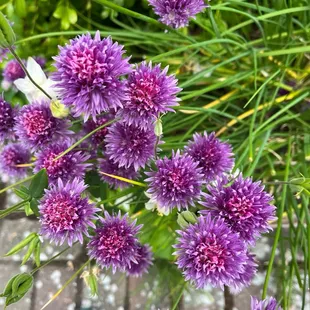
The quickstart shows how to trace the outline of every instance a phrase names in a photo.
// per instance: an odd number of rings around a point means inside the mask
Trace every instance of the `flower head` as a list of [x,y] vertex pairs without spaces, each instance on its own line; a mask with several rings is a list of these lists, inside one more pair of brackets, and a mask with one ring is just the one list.
[[191,157],[185,154],[181,156],[179,151],[173,154],[171,159],[166,158],[157,160],[156,163],[157,170],[145,173],[150,177],[145,181],[149,182],[149,190],[147,191],[158,204],[161,208],[170,209],[177,207],[179,211],[182,208],[187,208],[191,205],[194,205],[195,201],[199,199],[201,193],[202,179],[201,168],[198,168],[198,163],[193,161]]
[[70,247],[76,240],[83,244],[83,235],[89,236],[88,231],[88,227],[96,228],[92,221],[92,220],[96,219],[95,212],[100,211],[88,202],[88,198],[84,198],[80,195],[88,187],[81,181],[75,179],[71,182],[64,184],[61,179],[58,179],[58,183],[51,185],[50,189],[46,190],[45,194],[41,200],[39,205],[41,228],[41,234],[57,244],[63,244],[66,239]]
[[6,139],[9,139],[14,137],[15,135],[13,129],[15,125],[15,121],[16,109],[13,108],[9,103],[5,101],[3,97],[0,97],[0,142]]
[[47,172],[50,183],[56,183],[58,178],[61,178],[63,182],[66,182],[75,179],[73,178],[82,179],[84,176],[87,168],[91,166],[91,164],[84,163],[91,157],[80,151],[72,150],[55,161],[55,158],[67,149],[70,145],[65,142],[60,143],[54,143],[47,146],[47,147],[36,153],[36,157],[37,159],[35,164],[34,173],[36,173],[42,169],[45,168]]
[[3,71],[3,75],[4,79],[10,82],[14,82],[16,80],[20,78],[24,78],[25,77],[25,73],[17,60],[13,59],[14,60],[10,60],[6,65]]
[[169,111],[175,111],[170,107],[178,105],[178,99],[175,95],[182,90],[177,87],[177,79],[172,75],[167,75],[168,67],[162,70],[159,65],[152,67],[152,63],[147,64],[146,62],[143,62],[129,75],[127,83],[129,97],[124,103],[124,108],[118,111],[118,115],[129,125],[133,123],[145,128],[149,126],[161,113],[165,113]]
[[19,144],[8,144],[1,150],[0,155],[0,171],[3,173],[7,174],[8,176],[19,177],[26,175],[27,169],[26,167],[18,167],[17,165],[29,163],[31,155],[29,151],[21,145]]
[[268,225],[268,221],[275,219],[275,207],[271,204],[272,196],[265,192],[263,187],[260,182],[253,182],[251,178],[244,178],[240,175],[229,185],[226,184],[230,183],[226,177],[219,180],[213,185],[206,186],[211,194],[203,194],[205,199],[201,204],[209,209],[200,211],[203,214],[208,214],[210,211],[212,215],[222,217],[230,228],[235,232],[240,233],[240,237],[252,245],[254,245],[256,240],[261,234],[266,232],[272,228]]
[[204,0],[148,0],[149,4],[153,7],[155,13],[160,17],[159,20],[163,23],[174,28],[179,28],[187,26],[190,18],[194,18],[197,14],[201,12],[207,7]]
[[72,106],[75,116],[79,116],[83,114],[86,121],[91,114],[95,120],[97,114],[110,109],[116,109],[122,106],[122,102],[126,98],[126,88],[124,82],[119,79],[130,72],[131,68],[128,62],[130,58],[123,58],[124,51],[122,46],[117,43],[113,43],[110,37],[101,40],[99,31],[93,39],[89,34],[80,36],[72,40],[64,47],[60,47],[60,54],[54,58],[57,70],[53,75],[53,80],[55,80],[61,98],[64,104],[68,106]]
[[147,130],[133,124],[129,125],[119,122],[112,125],[109,129],[105,139],[106,155],[115,163],[120,167],[124,167],[126,168],[133,167],[136,171],[140,168],[145,166],[154,156],[156,141],[156,137],[153,128],[148,127]]
[[271,297],[269,299],[265,299],[261,301],[259,301],[256,297],[252,297],[251,295],[251,310],[282,310],[282,307],[278,306],[277,307],[277,302],[275,298]]
[[214,133],[209,134],[205,133],[202,135],[198,134],[194,134],[193,141],[189,141],[188,145],[185,148],[187,154],[191,156],[194,160],[198,162],[207,181],[213,180],[220,176],[225,172],[229,172],[232,168],[234,163],[233,155],[231,147],[228,143],[222,142],[216,138]]
[[[132,180],[136,179],[138,175],[138,174],[133,167],[129,167],[127,168],[123,167],[119,167],[118,164],[117,164],[112,161],[108,159],[103,159],[99,160],[99,172],[102,172],[126,178]],[[127,187],[131,184],[105,175],[101,173],[101,177],[102,181],[106,182],[113,188],[120,188],[122,189]]]
[[132,263],[131,266],[126,269],[128,275],[136,277],[141,277],[143,274],[148,272],[148,268],[152,265],[152,255],[151,248],[147,245],[143,245],[139,244],[137,248],[136,255],[136,259],[137,263]]
[[47,62],[45,57],[39,56],[35,56],[33,57],[37,64],[39,64],[42,69],[46,66],[46,62]]
[[58,119],[52,116],[51,111],[48,104],[45,102],[41,103],[37,102],[32,104],[22,107],[16,119],[16,125],[15,129],[18,136],[22,143],[33,148],[40,148],[43,146],[45,146],[54,141],[58,141],[62,139],[68,140],[68,135],[72,134],[72,132],[68,130],[70,123],[66,120]]
[[232,279],[229,283],[230,291],[234,294],[236,294],[240,292],[243,288],[248,287],[251,283],[257,271],[257,265],[255,261],[255,256],[247,251],[245,260],[243,263],[242,269],[239,273],[237,277]]
[[[102,115],[104,116],[99,116],[95,119],[97,120],[89,119],[84,125],[84,129],[86,133],[90,133],[91,132],[97,128],[112,120],[112,115]],[[90,139],[90,140],[94,147],[102,146],[104,142],[104,140],[108,132],[108,127],[103,127],[103,128],[99,130],[92,135]]]
[[108,212],[105,211],[105,218],[100,220],[100,225],[96,228],[95,233],[88,244],[88,253],[91,259],[95,259],[98,264],[103,268],[112,268],[114,274],[117,270],[124,271],[128,268],[130,268],[132,263],[137,263],[136,256],[138,244],[137,234],[141,227],[142,226],[136,226],[136,221],[129,222],[127,213],[122,218],[120,212],[117,217],[116,215],[110,216]]
[[[33,58],[29,57],[27,61],[27,70],[32,78],[47,94],[53,98],[56,98],[56,94],[54,88],[54,82],[46,77],[46,75],[41,67]],[[24,93],[27,98],[29,102],[40,101],[49,99],[44,93],[33,84],[27,76],[25,78],[21,78],[14,81],[14,85],[18,88],[17,89]]]
[[2,59],[7,59],[7,54],[9,53],[9,49],[7,48],[0,48],[0,63],[4,60]]
[[179,236],[178,244],[174,246],[177,250],[174,254],[178,255],[177,260],[177,265],[183,272],[186,281],[190,280],[197,288],[202,288],[209,283],[214,287],[219,287],[223,289],[225,285],[229,285],[234,279],[238,278],[243,269],[243,265],[247,259],[246,251],[244,242],[239,238],[238,234],[234,233],[230,230],[222,219],[218,218],[212,219],[210,214],[204,217],[200,216],[196,224],[191,224],[183,231],[178,231]]

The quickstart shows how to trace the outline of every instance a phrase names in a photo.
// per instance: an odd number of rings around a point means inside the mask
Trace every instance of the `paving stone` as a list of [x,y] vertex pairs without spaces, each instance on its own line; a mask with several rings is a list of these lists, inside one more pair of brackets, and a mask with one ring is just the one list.
[[158,271],[155,266],[149,270],[149,273],[140,278],[132,277],[128,277],[129,287],[129,310],[144,309],[150,309],[155,310],[159,309],[164,310],[169,310],[171,305],[170,306],[169,292],[168,288],[160,279],[158,275]]
[[[48,265],[41,270],[40,270],[35,282],[36,293],[35,306],[33,310],[40,310],[44,304],[50,300],[50,299],[75,272],[71,269],[65,266],[58,266]],[[76,286],[76,282],[75,280],[69,284],[61,293],[50,305],[45,308],[48,310],[53,310],[57,309],[62,310],[75,310]]]
[[[17,264],[11,263],[12,264],[4,263],[0,263],[0,292],[3,292],[4,289],[9,280],[18,273],[29,272],[28,267],[26,266],[19,267]],[[28,291],[28,293],[22,299],[15,304],[13,304],[8,308],[11,310],[30,310],[31,304],[32,293],[33,289],[32,289]],[[4,298],[0,298],[0,308],[3,309],[4,307],[5,300]]]
[[82,309],[85,310],[124,310],[124,306],[126,293],[126,279],[123,273],[119,273],[113,274],[110,272],[107,273],[101,272],[98,278],[98,296],[92,297],[90,294],[88,287],[84,286],[83,292]]
[[184,294],[184,310],[215,310],[224,309],[224,295],[223,291],[219,289],[215,289],[208,287],[202,290],[198,290],[193,287],[189,287],[189,288]]
[[[39,222],[28,220],[26,217],[25,219],[13,220],[2,220],[2,228],[0,232],[0,257],[7,253],[10,249],[24,239],[28,235],[33,232],[37,232],[39,229]],[[21,261],[26,251],[26,249],[12,256],[5,258],[1,258],[1,260],[10,261]]]

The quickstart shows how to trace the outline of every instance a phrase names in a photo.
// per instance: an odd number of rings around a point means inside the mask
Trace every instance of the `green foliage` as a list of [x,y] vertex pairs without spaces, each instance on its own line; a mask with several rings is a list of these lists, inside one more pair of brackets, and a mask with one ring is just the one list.
[[3,293],[0,296],[6,298],[5,304],[5,308],[10,305],[17,302],[18,301],[24,297],[26,293],[30,290],[33,284],[33,276],[29,274],[25,273],[23,273],[15,276],[10,280],[9,281],[5,288]]

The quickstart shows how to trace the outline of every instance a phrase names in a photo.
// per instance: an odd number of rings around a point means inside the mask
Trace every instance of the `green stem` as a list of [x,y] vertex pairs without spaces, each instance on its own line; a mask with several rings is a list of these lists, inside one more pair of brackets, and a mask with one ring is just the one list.
[[37,267],[31,271],[31,273],[32,275],[38,271],[40,269],[44,267],[50,263],[55,259],[61,255],[69,249],[73,247],[74,245],[78,243],[79,242],[74,242],[76,243],[73,243],[72,247],[69,247],[69,246],[48,260],[43,264]]
[[19,57],[15,52],[13,48],[11,47],[9,47],[9,49],[12,54],[18,62],[29,79],[36,87],[50,99],[52,100],[52,97],[41,87],[33,80],[27,69],[22,61]]
[[18,210],[19,209],[27,203],[27,201],[23,201],[9,208],[2,211],[1,211],[0,215],[0,219],[2,219],[6,217],[12,213]]
[[[277,228],[276,231],[274,241],[268,266],[265,280],[263,288],[262,299],[266,299],[268,285],[271,274],[274,261],[277,247],[281,233],[282,225],[282,218],[284,210],[286,200],[285,198],[287,190],[287,184],[284,184],[282,191],[282,199],[280,207],[278,214]],[[289,173],[290,161],[291,155],[291,151],[292,137],[290,136],[289,138],[286,164],[285,173],[285,182],[287,182]]]
[[154,19],[144,15],[120,6],[108,0],[96,0],[94,1],[116,11],[117,12],[130,16],[134,18],[139,19],[148,23],[148,24],[152,24],[160,28],[171,31],[171,32],[176,34],[181,37],[193,43],[196,43],[196,40],[188,36],[187,36],[180,32],[161,23]]
[[6,191],[17,186],[26,182],[30,180],[34,177],[34,175],[29,177],[28,177],[22,180],[8,186],[0,190],[0,194],[4,193]]
[[55,161],[57,160],[68,153],[73,149],[83,142],[84,141],[93,135],[93,134],[107,126],[114,123],[118,121],[120,119],[114,119],[98,127],[94,130],[86,135],[71,146],[66,150],[57,156],[54,160]]

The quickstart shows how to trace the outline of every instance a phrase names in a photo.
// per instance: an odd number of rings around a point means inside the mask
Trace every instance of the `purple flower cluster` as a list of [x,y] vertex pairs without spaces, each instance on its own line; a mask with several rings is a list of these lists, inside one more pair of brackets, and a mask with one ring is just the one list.
[[[145,62],[131,66],[122,46],[108,38],[101,39],[98,31],[94,38],[87,34],[77,37],[60,49],[59,55],[54,58],[56,71],[52,74],[59,102],[70,108],[73,115],[66,118],[57,118],[54,105],[46,101],[34,102],[17,109],[1,98],[0,103],[0,141],[4,144],[0,152],[0,171],[10,176],[23,176],[32,165],[34,174],[44,168],[48,176],[49,186],[39,204],[41,228],[41,235],[57,244],[83,242],[87,239],[88,256],[103,268],[126,272],[130,276],[142,276],[152,264],[152,253],[149,245],[140,243],[138,237],[141,227],[126,214],[111,215],[105,210],[103,216],[85,194],[89,170],[96,169],[102,181],[115,189],[129,187],[132,180],[145,176],[147,185],[146,195],[150,198],[149,203],[165,214],[184,211],[189,216],[191,209],[201,205],[200,210],[189,221],[179,232],[176,247],[177,265],[183,273],[186,280],[201,288],[208,284],[221,288],[228,285],[234,294],[250,284],[257,270],[255,258],[249,249],[261,235],[271,229],[268,222],[275,219],[275,208],[272,204],[272,196],[267,193],[261,183],[239,176],[233,176],[234,156],[231,145],[218,139],[214,133],[196,133],[184,148],[164,157],[158,158],[162,132],[155,126],[164,114],[173,111],[179,100],[177,96],[180,91],[176,77],[168,74],[168,69]],[[203,10],[206,6],[203,0],[149,0],[163,23],[176,28],[187,25],[189,19]],[[15,61],[10,61],[3,74],[8,81],[23,77]],[[253,298],[251,308],[273,310],[274,300],[258,302]],[[98,197],[91,188],[92,201]]]
[[10,60],[6,65],[3,72],[3,76],[5,80],[9,82],[13,82],[18,79],[20,78],[24,78],[25,77],[25,73],[17,60],[13,59],[14,60]]
[[177,152],[172,154],[172,158],[170,159],[166,157],[156,161],[156,166],[157,170],[145,173],[150,177],[145,181],[149,182],[149,188],[147,192],[151,195],[153,200],[156,200],[160,207],[171,211],[175,206],[179,211],[183,208],[187,208],[195,203],[200,198],[201,192],[201,188],[203,181],[203,176],[201,173],[201,168],[198,168],[198,162],[193,161],[191,157],[185,154],[182,156],[178,150]]
[[122,101],[127,99],[125,83],[119,78],[131,72],[131,67],[129,63],[129,58],[123,58],[124,51],[122,46],[114,43],[110,37],[101,40],[99,30],[93,39],[89,34],[83,35],[72,40],[64,47],[60,47],[60,52],[58,56],[54,57],[57,70],[53,76],[60,96],[64,104],[68,106],[72,106],[75,116],[83,115],[86,121],[91,115],[95,120],[98,113],[112,109],[116,110],[117,108],[122,107]]
[[[183,231],[178,231],[179,235],[178,244],[174,247],[178,250],[174,253],[178,255],[177,264],[180,269],[182,269],[186,280],[190,280],[198,288],[203,288],[206,284],[210,284],[215,287],[219,287],[223,289],[224,285],[233,286],[238,290],[251,280],[256,269],[251,256],[248,255],[244,242],[240,239],[238,234],[232,232],[221,218],[212,218],[209,214],[203,217],[199,217],[197,223],[193,225],[189,225],[187,229]],[[247,267],[247,261],[250,261],[250,267]]]
[[72,132],[67,129],[71,126],[70,125],[69,121],[62,119],[55,118],[52,114],[48,103],[44,102],[39,102],[24,106],[21,108],[16,119],[16,124],[15,129],[16,133],[20,140],[24,145],[33,149],[38,149],[60,139],[64,139],[68,140],[68,137]]
[[119,109],[117,116],[121,117],[128,125],[134,124],[134,125],[142,127],[145,129],[159,117],[160,115],[170,111],[175,111],[171,107],[178,105],[178,99],[175,95],[182,90],[177,86],[177,81],[173,75],[167,76],[168,66],[163,70],[160,69],[160,64],[153,67],[151,63],[142,62],[129,76],[127,81],[128,93],[129,95],[127,100],[125,100],[123,109]]
[[207,6],[204,0],[148,0],[149,4],[153,7],[155,13],[160,17],[159,20],[164,24],[171,27],[175,28],[179,28],[187,26],[190,18],[194,18],[197,14],[203,11]]
[[118,216],[111,216],[108,212],[104,212],[105,218],[100,219],[94,235],[92,236],[88,245],[88,253],[91,258],[95,259],[100,266],[104,268],[112,268],[113,274],[118,270],[123,271],[127,271],[129,274],[140,275],[147,270],[151,263],[151,256],[149,247],[140,245],[138,241],[137,235],[142,225],[136,226],[136,221],[129,222],[127,214],[122,217],[119,211]]
[[198,134],[194,134],[192,141],[189,141],[188,145],[185,147],[186,153],[192,157],[195,161],[199,163],[199,167],[201,167],[205,179],[209,181],[213,180],[221,176],[224,172],[228,172],[233,168],[234,162],[232,150],[231,146],[227,143],[222,142],[216,138],[214,132],[209,135],[206,132],[202,135]]
[[72,180],[75,178],[79,179],[83,179],[87,168],[88,168],[92,165],[85,163],[89,158],[91,156],[79,151],[71,151],[56,160],[57,156],[64,152],[70,145],[65,142],[61,143],[57,143],[51,144],[46,147],[35,154],[36,158],[34,173],[36,173],[45,167],[50,183],[56,183],[59,177],[63,182],[66,182]]
[[271,204],[272,196],[265,192],[263,187],[260,182],[253,182],[251,178],[243,178],[240,174],[236,179],[231,181],[231,182],[226,178],[219,179],[215,184],[208,185],[209,194],[203,193],[205,200],[200,203],[208,209],[200,211],[202,214],[206,214],[210,213],[214,216],[218,216],[224,219],[228,226],[235,232],[239,233],[243,240],[251,245],[255,245],[255,241],[263,233],[268,232],[271,228],[268,223],[269,221],[274,220],[275,207]]
[[0,155],[0,171],[10,176],[17,177],[22,177],[26,175],[27,170],[28,169],[24,167],[20,167],[17,165],[26,164],[29,162],[31,154],[30,153],[26,148],[21,145],[17,143],[12,143],[7,145],[1,150]]
[[41,234],[57,244],[63,244],[67,240],[68,245],[71,246],[74,242],[79,241],[82,245],[84,235],[89,237],[88,230],[89,226],[95,228],[95,225],[92,221],[96,219],[95,214],[99,210],[89,203],[87,198],[82,198],[80,194],[88,187],[81,181],[75,179],[71,182],[64,184],[59,177],[57,185],[51,185],[49,190],[46,190],[45,194],[40,203],[39,210],[40,210]]
[[275,298],[271,297],[268,299],[267,299],[260,301],[255,297],[251,297],[251,310],[282,310],[282,307],[279,306]]
[[2,98],[0,98],[0,142],[5,140],[14,138],[14,135],[15,117],[17,113],[17,109],[12,107],[11,105]]

